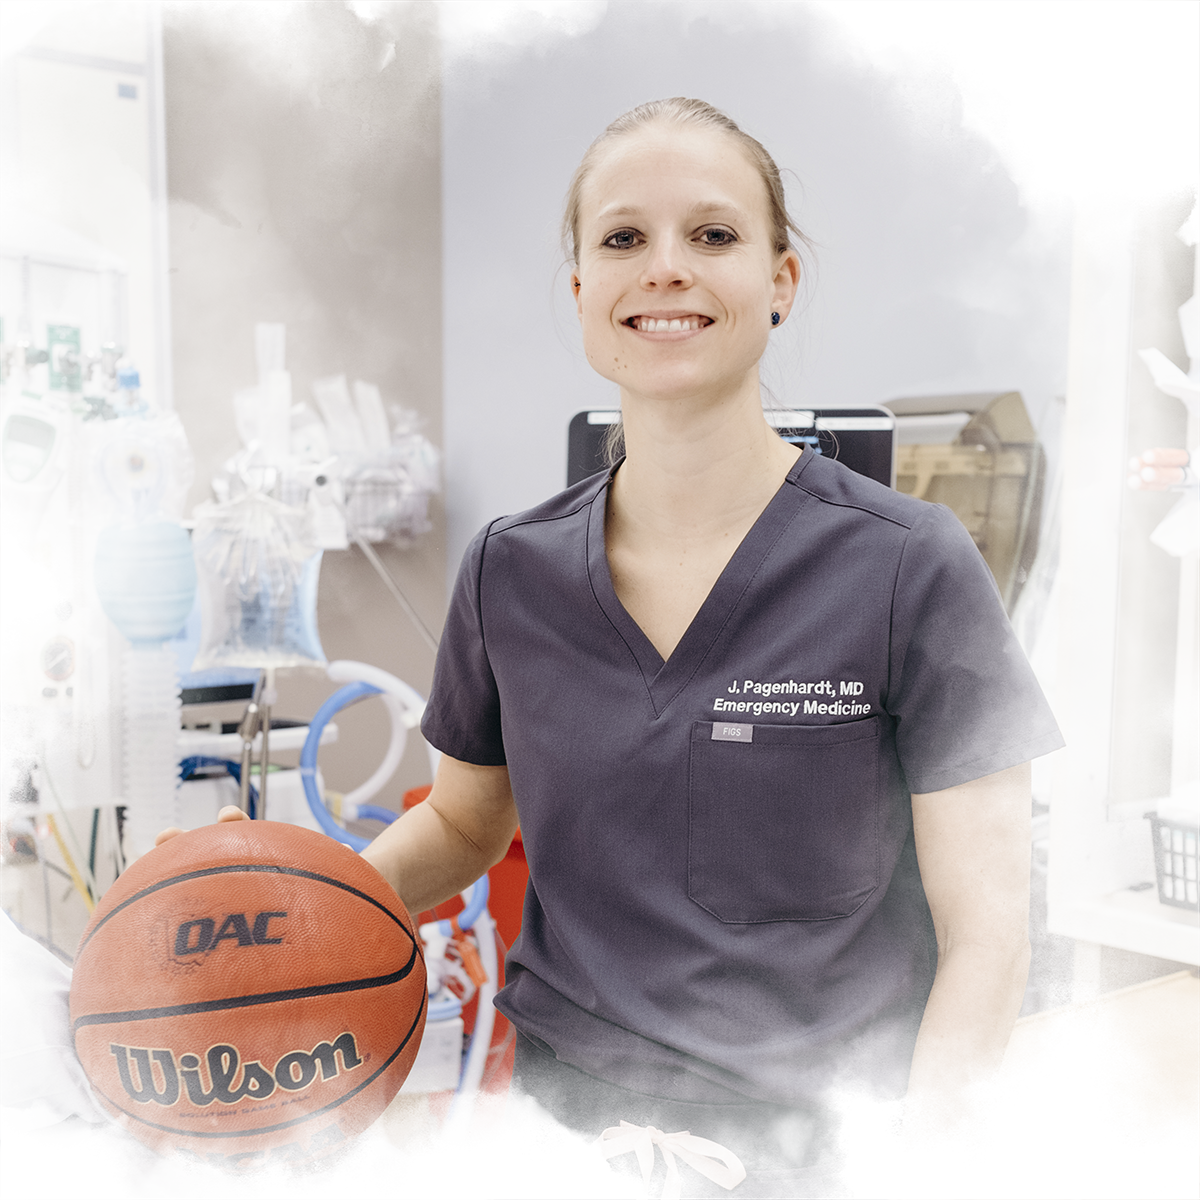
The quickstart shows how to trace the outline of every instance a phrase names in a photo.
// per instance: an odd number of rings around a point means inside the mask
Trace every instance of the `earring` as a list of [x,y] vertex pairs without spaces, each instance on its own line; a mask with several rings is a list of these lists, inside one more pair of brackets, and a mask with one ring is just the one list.
[[771,312],[771,322],[772,326],[778,326],[780,322],[781,318],[779,312]]

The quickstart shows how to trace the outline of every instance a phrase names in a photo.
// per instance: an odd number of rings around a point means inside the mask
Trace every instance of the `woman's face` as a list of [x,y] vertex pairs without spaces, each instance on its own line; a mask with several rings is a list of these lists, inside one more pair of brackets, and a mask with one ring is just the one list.
[[615,139],[599,157],[583,183],[579,223],[579,262],[572,278],[587,357],[595,370],[630,394],[671,400],[705,396],[716,401],[741,389],[751,374],[757,382],[757,365],[766,347],[773,310],[785,319],[795,298],[800,263],[792,250],[780,255],[773,250],[765,184],[734,138],[720,131],[663,124]]

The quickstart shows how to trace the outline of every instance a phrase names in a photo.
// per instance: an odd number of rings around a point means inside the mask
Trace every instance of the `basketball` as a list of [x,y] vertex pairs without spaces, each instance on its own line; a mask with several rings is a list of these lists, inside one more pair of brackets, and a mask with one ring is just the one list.
[[235,820],[181,834],[137,860],[108,890],[85,929],[75,963],[69,1007],[75,1050],[99,1101],[129,1132],[162,1153],[182,1153],[234,1167],[313,1160],[335,1151],[373,1122],[399,1090],[418,1051],[427,1009],[426,975],[420,944],[403,905],[383,877],[353,851],[324,835],[282,823]]

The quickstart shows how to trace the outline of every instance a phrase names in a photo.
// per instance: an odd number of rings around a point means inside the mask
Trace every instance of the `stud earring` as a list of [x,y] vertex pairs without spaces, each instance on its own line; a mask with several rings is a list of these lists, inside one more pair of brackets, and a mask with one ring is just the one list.
[[771,322],[772,326],[778,326],[780,322],[781,318],[779,312],[771,312]]

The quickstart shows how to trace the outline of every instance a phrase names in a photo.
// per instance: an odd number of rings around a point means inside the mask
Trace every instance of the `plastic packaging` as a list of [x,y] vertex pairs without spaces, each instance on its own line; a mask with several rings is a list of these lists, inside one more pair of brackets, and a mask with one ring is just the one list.
[[369,455],[385,452],[391,441],[391,431],[382,401],[379,388],[373,384],[355,380],[353,387],[356,408],[363,433],[366,448]]
[[340,375],[312,381],[312,390],[319,410],[326,426],[329,443],[333,451],[343,463],[343,468],[356,465],[368,454],[369,450],[359,416],[351,399],[345,376]]
[[199,581],[203,635],[193,669],[200,670],[218,666],[283,667],[326,664],[315,619],[321,552],[313,543],[306,511],[286,506],[257,491],[250,491],[223,504],[204,503],[196,508],[193,541]]

